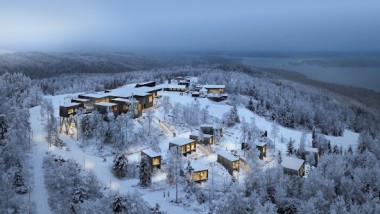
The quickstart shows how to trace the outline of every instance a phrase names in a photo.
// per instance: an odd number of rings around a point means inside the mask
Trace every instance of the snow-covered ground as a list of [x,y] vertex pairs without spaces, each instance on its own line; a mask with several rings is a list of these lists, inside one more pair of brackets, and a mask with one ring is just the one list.
[[[141,193],[143,198],[152,206],[159,202],[162,210],[171,213],[192,213],[197,212],[196,207],[185,207],[171,203],[170,201],[175,199],[175,188],[167,185],[165,181],[167,175],[162,171],[158,172],[153,178],[153,184],[151,188],[145,189],[141,188],[138,184],[138,179],[121,179],[115,178],[111,171],[113,157],[109,157],[104,161],[104,154],[100,155],[88,148],[84,149],[79,147],[76,139],[61,133],[61,138],[68,146],[67,150],[60,149],[55,147],[50,147],[48,151],[66,158],[70,158],[76,160],[81,166],[87,170],[93,170],[101,182],[112,191],[116,191],[122,193],[126,193],[135,190]],[[44,185],[42,162],[43,158],[48,147],[45,141],[41,120],[39,120],[40,111],[40,107],[35,107],[30,110],[31,116],[31,121],[34,135],[33,139],[35,144],[33,159],[34,166],[33,171],[35,178],[35,185],[32,196],[37,206],[39,213],[50,213],[47,203],[47,194]],[[207,166],[209,170],[209,178],[207,182],[202,184],[202,186],[217,185],[224,185],[231,179],[227,171],[220,165],[216,163],[216,154],[207,152],[199,148],[196,152],[184,158],[184,162],[191,160]],[[238,144],[240,133],[239,126],[229,129],[225,129],[223,138],[219,145],[213,145],[211,149],[215,151],[222,150],[240,150],[240,144]],[[223,114],[229,111],[231,107],[224,101],[219,103],[211,101],[206,98],[197,98],[202,108],[203,107],[209,106],[209,112],[213,117],[222,118]],[[243,107],[238,107],[238,114],[248,122],[254,117],[259,129],[270,132],[272,123]],[[358,134],[350,131],[346,130],[343,137],[335,137],[327,136],[327,139],[331,140],[332,145],[341,145],[346,148],[351,144],[357,144]],[[302,132],[300,131],[279,126],[279,135],[287,139],[291,138],[296,140],[295,147],[297,149]],[[181,95],[177,92],[165,92],[159,92],[160,95],[169,96],[172,103],[177,102],[184,104],[194,101],[193,97],[185,95]],[[59,115],[59,105],[69,102],[69,97],[73,97],[76,95],[69,95],[47,96],[52,100],[57,118]],[[165,138],[159,145],[161,149],[164,160],[165,159],[169,143],[174,137],[168,132]],[[178,133],[176,137],[183,137],[188,138],[191,130],[182,127],[169,127]],[[135,152],[127,156],[130,161],[139,161],[140,157],[139,152]],[[286,145],[279,143],[278,138],[276,141],[276,150],[281,150],[285,155]],[[162,111],[161,107],[156,110],[155,119],[163,120]],[[163,197],[163,191],[170,192],[170,197]],[[311,142],[311,134],[308,133],[306,143]],[[271,161],[270,155],[271,151],[268,151],[269,155],[266,161]],[[241,177],[244,176],[244,170],[242,170]]]

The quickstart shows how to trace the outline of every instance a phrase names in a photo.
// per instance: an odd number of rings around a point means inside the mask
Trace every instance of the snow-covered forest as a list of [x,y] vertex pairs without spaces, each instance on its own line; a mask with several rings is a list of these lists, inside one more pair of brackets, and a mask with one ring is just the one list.
[[[252,67],[227,64],[204,64],[161,67],[153,68],[150,64],[122,72],[101,73],[102,68],[90,75],[86,73],[57,73],[57,76],[31,79],[22,73],[4,73],[0,78],[0,165],[2,172],[0,186],[0,213],[209,213],[377,213],[380,209],[380,118],[379,111],[349,98],[318,88],[290,81]],[[60,131],[59,107],[78,94],[110,90],[130,84],[151,81],[163,83],[176,76],[190,76],[197,80],[197,84],[217,84],[224,85],[229,98],[221,103],[202,98],[195,99],[179,92],[160,91],[154,102],[157,107],[144,111],[142,117],[135,119],[128,113],[116,117],[108,116],[106,120],[99,112],[88,114],[78,111],[75,116],[77,122],[76,127],[70,127],[69,134]],[[177,149],[167,147],[174,136],[188,138],[190,132],[205,140],[205,135],[197,129],[208,122],[223,127],[223,134],[214,135],[215,145],[200,145],[195,153],[184,158]],[[229,150],[244,158],[244,164],[238,175],[231,175],[219,164],[214,161],[215,152]],[[307,173],[302,177],[285,174],[280,163],[288,156],[303,159],[307,161]],[[197,161],[207,165],[209,178],[206,182],[200,184],[188,179],[192,170],[189,166]],[[162,155],[162,168],[151,171],[148,160],[140,155],[140,151],[148,148]],[[261,160],[257,149],[241,150],[240,143],[246,143],[252,147],[263,140],[268,145],[267,157]],[[322,153],[317,164],[306,155],[305,148],[313,146]],[[44,66],[46,62],[42,61],[37,66]]]

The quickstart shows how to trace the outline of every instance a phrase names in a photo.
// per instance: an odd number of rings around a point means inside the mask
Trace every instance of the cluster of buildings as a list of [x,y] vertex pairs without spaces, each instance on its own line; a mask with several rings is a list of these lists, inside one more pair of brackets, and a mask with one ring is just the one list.
[[[76,124],[75,118],[73,117],[76,113],[78,109],[83,109],[85,113],[90,113],[96,110],[102,114],[113,113],[115,116],[129,112],[133,114],[133,118],[137,118],[141,116],[144,109],[152,108],[154,104],[154,98],[158,97],[158,91],[171,91],[191,93],[197,92],[190,89],[191,84],[190,77],[178,77],[169,81],[169,83],[163,84],[157,84],[153,81],[128,85],[123,87],[111,90],[107,90],[102,92],[84,94],[78,95],[78,97],[71,100],[71,103],[60,106],[59,112],[60,116],[60,122],[61,132],[64,127],[68,134],[68,128],[72,123]],[[220,84],[218,89],[214,87],[210,92],[214,94],[219,91],[225,97],[224,92],[225,86]]]

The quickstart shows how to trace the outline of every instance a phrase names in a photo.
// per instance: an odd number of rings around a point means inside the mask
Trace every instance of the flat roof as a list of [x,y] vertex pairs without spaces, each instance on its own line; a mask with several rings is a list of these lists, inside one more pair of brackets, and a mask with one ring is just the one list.
[[107,94],[105,93],[90,93],[88,94],[82,94],[79,96],[83,96],[93,98],[103,98],[109,96],[108,92]]
[[189,163],[191,164],[190,165],[194,170],[194,172],[203,171],[208,170],[208,167],[204,164],[198,161],[193,161]]
[[137,103],[140,102],[134,99],[133,102],[131,99],[119,98],[116,98],[112,99],[112,101],[116,101],[128,103]]
[[98,102],[100,103],[96,103],[95,105],[99,106],[103,106],[110,107],[115,106],[118,104],[106,102]]
[[225,88],[225,85],[204,85],[202,86],[208,89],[216,89]]
[[73,100],[81,102],[85,102],[89,101],[89,99],[77,98],[73,98],[75,99],[71,99]]
[[266,145],[266,143],[264,142],[259,142],[257,143],[256,144],[256,145],[262,147]]
[[281,165],[285,168],[291,169],[294,170],[299,170],[302,165],[304,162],[304,160],[292,157],[286,157],[282,158],[282,160]]
[[319,152],[318,148],[309,147],[305,147],[305,151],[314,153],[318,153]]
[[162,155],[156,152],[151,149],[145,149],[141,151],[150,157],[157,157]]
[[63,107],[75,107],[80,105],[80,103],[68,103],[70,104],[66,104],[60,105]]
[[230,153],[224,152],[225,151],[220,151],[218,152],[217,153],[217,154],[227,159],[228,160],[234,162],[232,161],[236,161],[240,159],[236,157]]
[[160,84],[156,86],[162,88],[160,89],[165,88],[173,88],[182,89],[186,89],[186,85],[171,84]]
[[178,138],[176,139],[171,141],[170,143],[180,146],[186,145],[190,143],[194,142],[194,140],[187,138]]

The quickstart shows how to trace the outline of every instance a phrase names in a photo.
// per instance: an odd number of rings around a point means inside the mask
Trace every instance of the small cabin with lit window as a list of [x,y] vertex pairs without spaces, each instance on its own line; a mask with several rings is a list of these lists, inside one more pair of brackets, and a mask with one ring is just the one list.
[[267,144],[264,142],[260,142],[256,143],[256,148],[260,151],[260,155],[259,157],[262,161],[265,156],[266,158]]
[[185,92],[187,87],[186,86],[186,85],[170,84],[163,84],[162,86],[163,90],[168,91],[172,91]]
[[212,94],[221,94],[225,93],[225,85],[203,85],[203,86],[207,91],[207,93]]
[[146,157],[148,159],[148,163],[150,164],[152,171],[155,168],[161,169],[161,154],[160,154],[156,152],[151,149],[146,149],[141,151],[141,157]]
[[229,173],[229,174],[233,175],[233,171],[239,171],[240,167],[240,159],[237,157],[236,157],[230,153],[220,151],[220,152],[217,153],[217,162],[224,166],[227,170]]
[[300,177],[304,176],[305,170],[305,161],[301,159],[293,157],[287,157],[289,156],[282,158],[282,160],[281,164],[283,168],[285,174],[294,175],[300,176]]
[[95,106],[96,110],[100,113],[104,115],[108,113],[106,112],[113,112],[116,117],[118,114],[118,108],[117,104],[113,103],[105,102],[98,102],[100,103],[96,103]]
[[200,182],[207,181],[208,177],[208,169],[204,164],[197,162],[194,161],[193,163],[192,161],[188,167],[189,173],[190,171],[192,181],[196,182]]
[[118,114],[125,114],[129,112],[130,112],[133,114],[133,118],[137,118],[141,116],[142,114],[142,107],[140,103],[135,99],[116,98],[115,98],[111,100],[112,103],[116,103],[118,106]]
[[180,150],[185,157],[187,154],[191,154],[191,152],[195,152],[196,150],[196,144],[195,140],[186,138],[178,138],[170,142],[169,143],[169,149],[173,147],[179,147]]
[[70,104],[61,105],[60,108],[60,117],[68,117],[72,116],[76,114],[76,110],[80,108],[82,108],[84,107],[83,104],[79,103],[68,103]]
[[189,138],[194,140],[199,143],[206,145],[212,145],[214,143],[213,140],[213,135],[208,134],[204,134],[198,133],[194,132],[196,133],[191,133],[189,136]]

